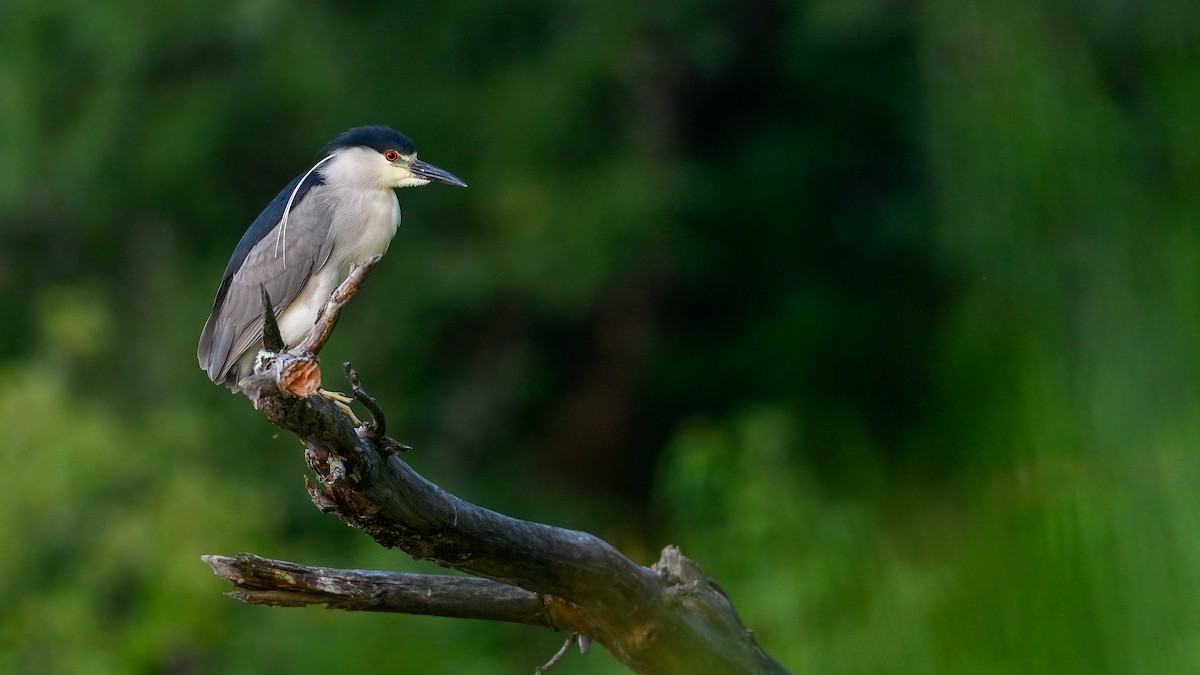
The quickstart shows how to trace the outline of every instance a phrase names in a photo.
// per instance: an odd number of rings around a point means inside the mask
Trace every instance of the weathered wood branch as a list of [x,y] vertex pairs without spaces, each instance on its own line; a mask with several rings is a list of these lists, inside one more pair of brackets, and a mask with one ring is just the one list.
[[[584,635],[605,646],[620,661],[639,673],[781,673],[788,672],[760,648],[721,589],[675,547],[667,547],[658,563],[649,568],[632,562],[606,542],[590,534],[512,518],[466,502],[423,478],[393,452],[401,444],[381,434],[383,424],[357,426],[322,396],[310,396],[311,373],[293,379],[294,372],[308,373],[316,365],[316,353],[326,341],[342,305],[358,290],[371,268],[359,266],[331,297],[317,330],[297,348],[283,352],[242,383],[244,389],[271,422],[297,435],[306,445],[306,459],[321,485],[308,485],[315,506],[364,531],[385,547],[398,547],[412,556],[525,591],[542,600],[545,625]],[[257,586],[248,590],[282,601],[312,599],[299,589]],[[259,584],[273,575],[247,577],[224,563],[213,567],[232,581],[251,577]]]
[[494,581],[472,577],[339,569],[305,566],[244,553],[233,557],[209,555],[203,557],[217,575],[230,580],[240,589],[228,594],[247,603],[275,606],[298,606],[318,604],[332,608],[356,611],[396,612],[414,614],[492,620],[550,627],[543,599],[535,593]]

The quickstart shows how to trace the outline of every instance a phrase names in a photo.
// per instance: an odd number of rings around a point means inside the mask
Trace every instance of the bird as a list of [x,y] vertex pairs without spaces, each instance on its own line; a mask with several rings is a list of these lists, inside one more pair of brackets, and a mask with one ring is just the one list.
[[209,316],[201,333],[197,353],[199,364],[213,382],[227,386],[233,393],[241,390],[238,383],[253,372],[254,363],[263,346],[263,288],[269,295],[284,344],[297,345],[313,328],[328,297],[347,276],[353,266],[387,250],[400,222],[400,206],[394,189],[438,182],[464,188],[468,184],[449,172],[418,159],[411,138],[385,125],[355,127],[337,136],[320,151],[316,163],[285,186],[250,225],[234,249],[222,277]]

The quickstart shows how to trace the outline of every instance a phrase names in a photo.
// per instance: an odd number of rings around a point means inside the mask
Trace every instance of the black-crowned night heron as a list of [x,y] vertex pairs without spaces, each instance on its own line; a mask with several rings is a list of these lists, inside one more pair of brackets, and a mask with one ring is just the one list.
[[263,316],[260,285],[271,297],[281,336],[286,345],[295,345],[310,332],[331,292],[345,279],[351,267],[387,250],[401,218],[395,188],[424,185],[436,181],[466,188],[466,183],[448,172],[417,159],[415,147],[408,137],[386,126],[370,126],[348,130],[323,148],[315,165],[289,183],[254,220],[237,245],[226,268],[198,346],[198,362],[212,380],[237,391],[239,381],[253,372],[254,361],[262,347]]

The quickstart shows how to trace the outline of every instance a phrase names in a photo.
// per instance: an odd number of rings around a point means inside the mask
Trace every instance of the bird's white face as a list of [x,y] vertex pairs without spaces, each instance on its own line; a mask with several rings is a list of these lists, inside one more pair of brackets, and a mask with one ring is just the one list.
[[381,151],[365,147],[355,147],[338,150],[321,171],[328,182],[370,189],[390,189],[424,185],[434,181],[465,187],[465,183],[450,173],[419,160],[415,153],[408,154],[392,149]]
[[391,187],[396,188],[424,185],[430,182],[429,178],[419,176],[413,171],[417,158],[415,153],[406,155],[394,150],[389,149],[379,154],[389,166],[391,173]]
[[370,148],[356,147],[338,150],[321,170],[328,183],[350,186],[367,189],[389,189],[427,184],[429,180],[416,177],[409,167],[415,157],[411,155],[402,155],[394,150],[380,152]]

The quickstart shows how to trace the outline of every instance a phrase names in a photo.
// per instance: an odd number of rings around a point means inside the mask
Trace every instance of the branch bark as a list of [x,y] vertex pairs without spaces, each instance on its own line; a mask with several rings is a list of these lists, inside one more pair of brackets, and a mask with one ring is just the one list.
[[[243,388],[271,422],[295,434],[306,446],[305,457],[321,485],[308,484],[314,505],[372,536],[380,544],[493,582],[470,590],[496,594],[494,603],[480,601],[475,617],[497,619],[497,603],[540,600],[543,615],[520,614],[535,623],[584,635],[605,646],[620,661],[638,673],[784,673],[788,671],[761,649],[738,617],[726,593],[675,547],[666,547],[659,562],[650,568],[634,563],[604,541],[590,534],[512,518],[466,502],[423,478],[391,451],[401,444],[377,432],[382,425],[355,426],[332,403],[320,396],[297,396],[289,392],[286,374],[298,364],[314,364],[342,305],[355,293],[371,268],[358,267],[330,299],[318,330],[296,349],[281,353],[276,360],[243,382]],[[222,558],[206,557],[216,572],[246,590],[238,598],[275,604],[343,603],[312,590],[325,582],[296,585],[252,558]],[[350,583],[350,572],[336,575],[322,568],[306,568],[297,579],[327,579],[326,588]],[[352,608],[407,611],[366,605]],[[530,595],[512,596],[513,587]],[[385,583],[381,577],[369,577],[371,583]],[[427,578],[423,584],[441,583]]]
[[299,606],[319,604],[332,608],[356,611],[394,612],[460,618],[474,618],[550,627],[543,599],[536,594],[519,588],[484,579],[469,577],[339,569],[305,566],[244,553],[233,557],[207,555],[202,557],[218,575],[231,581],[240,589],[227,594],[248,603],[275,606]]

